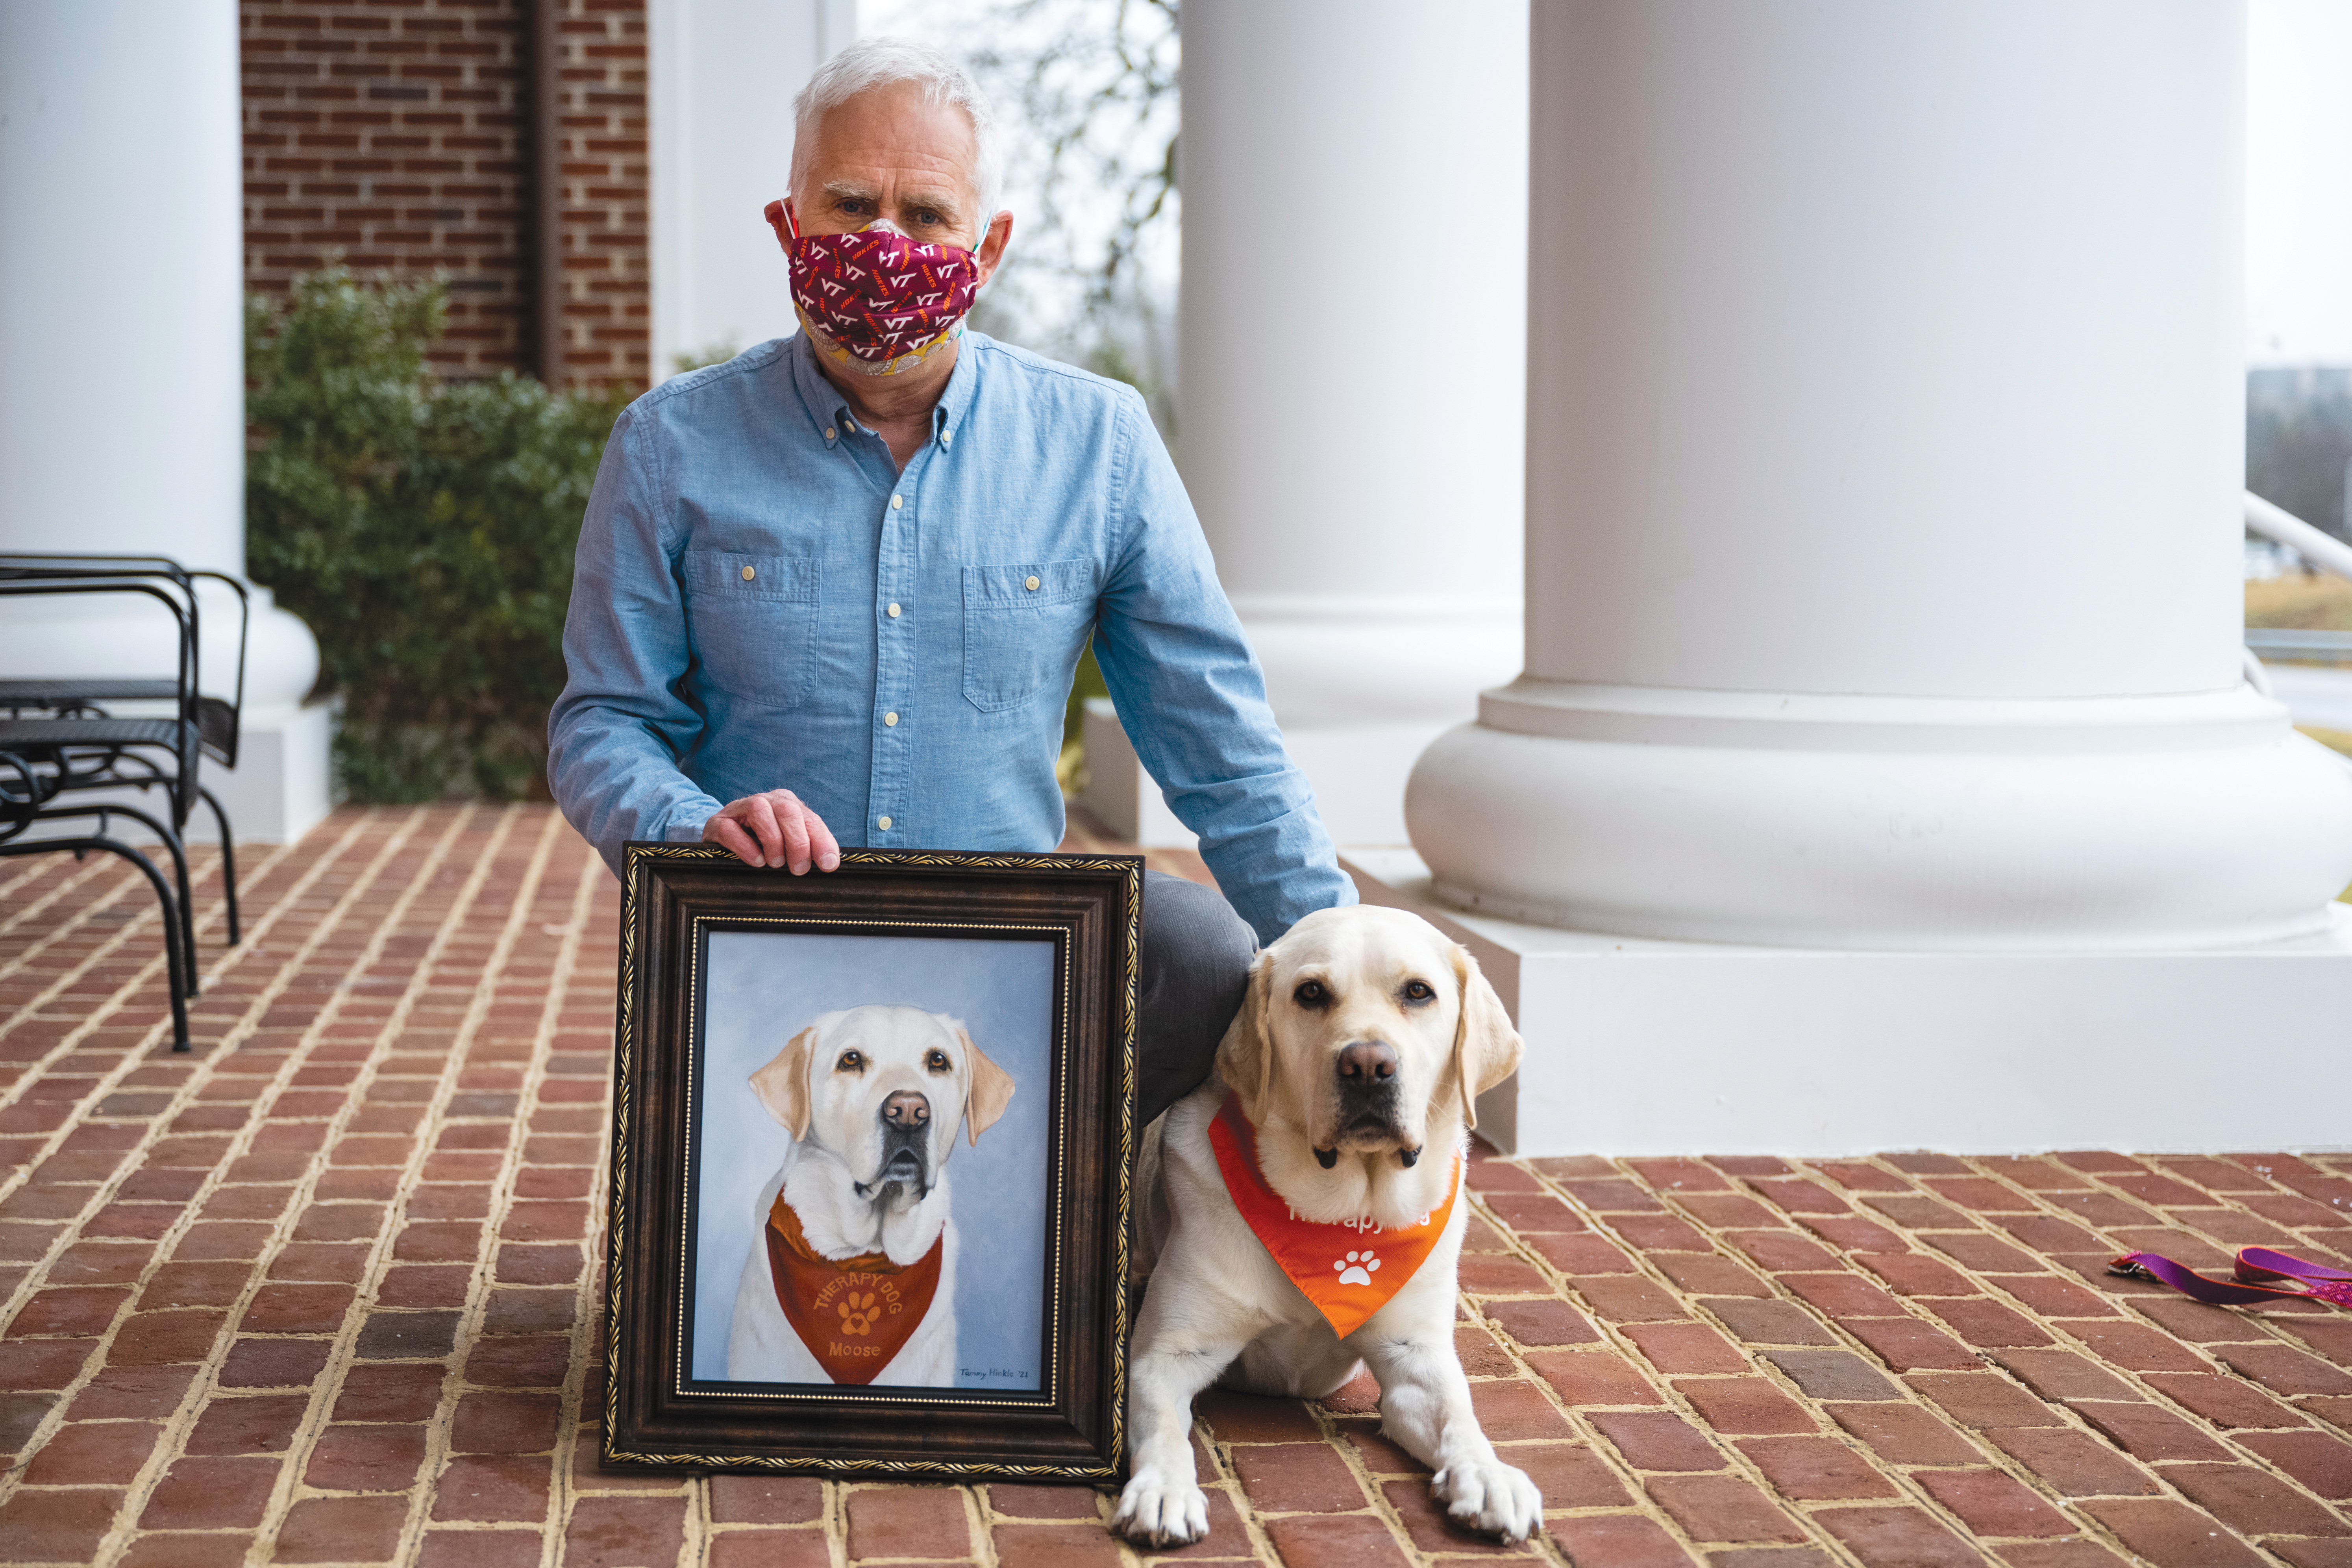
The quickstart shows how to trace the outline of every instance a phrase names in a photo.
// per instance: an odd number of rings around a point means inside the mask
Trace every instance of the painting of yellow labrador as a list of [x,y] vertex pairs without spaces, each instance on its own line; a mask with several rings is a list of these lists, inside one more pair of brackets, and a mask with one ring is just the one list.
[[1055,977],[1055,951],[1049,942],[737,930],[712,932],[708,941],[693,1169],[691,1376],[695,1384],[1036,1391],[1042,1386],[1047,1179],[1045,1156]]

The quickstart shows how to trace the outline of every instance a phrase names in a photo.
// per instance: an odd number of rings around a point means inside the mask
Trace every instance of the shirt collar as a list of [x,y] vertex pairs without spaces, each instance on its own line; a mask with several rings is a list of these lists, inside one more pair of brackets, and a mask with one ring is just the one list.
[[[790,363],[794,384],[812,424],[821,436],[834,436],[845,429],[852,415],[841,395],[823,373],[804,329],[790,340]],[[958,353],[956,368],[933,411],[933,437],[944,437],[950,447],[976,395],[976,386],[981,374],[974,348],[989,340],[967,327]]]

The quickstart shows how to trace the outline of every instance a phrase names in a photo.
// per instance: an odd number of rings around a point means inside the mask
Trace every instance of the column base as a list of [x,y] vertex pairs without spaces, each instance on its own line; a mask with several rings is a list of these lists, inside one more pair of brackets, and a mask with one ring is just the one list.
[[1908,1149],[1992,1154],[2082,1147],[2180,1151],[2341,1149],[2352,1145],[2341,1108],[2352,1102],[2352,1058],[2340,1048],[2343,1020],[2352,1010],[2352,906],[2330,905],[2323,930],[2278,944],[2158,952],[1841,952],[1653,940],[1530,925],[1464,911],[1440,898],[1413,851],[1350,850],[1342,858],[1365,901],[1412,910],[1473,949],[1528,1044],[1520,1072],[1479,1101],[1480,1135],[1521,1156],[1767,1152],[1817,1157]]
[[[1309,778],[1328,831],[1337,843],[1391,845],[1408,843],[1403,809],[1406,784],[1416,759],[1451,726],[1444,721],[1285,728],[1284,742],[1291,759]],[[1079,802],[1112,832],[1145,847],[1196,847],[1197,838],[1169,809],[1158,785],[1139,762],[1108,700],[1097,698],[1087,701],[1083,723],[1088,778]]]
[[2070,952],[2241,945],[2325,930],[2326,903],[2352,877],[2352,774],[2333,753],[2291,731],[2285,709],[2246,688],[2169,696],[2026,700],[1915,699],[1602,686],[1526,679],[1482,696],[1480,721],[1452,729],[1416,764],[1405,809],[1413,842],[1449,903],[1513,921],[1682,941],[1889,951]]
[[[332,805],[331,752],[333,704],[315,703],[246,713],[237,767],[232,771],[207,764],[202,775],[206,787],[220,800],[240,843],[295,843],[327,816]],[[214,840],[210,814],[201,813],[203,831],[192,821],[190,837],[204,843]]]
[[[1405,789],[1417,758],[1473,710],[1476,693],[1510,677],[1521,657],[1520,610],[1516,599],[1456,600],[1349,596],[1312,598],[1236,595],[1234,602],[1264,671],[1266,691],[1288,754],[1311,784],[1323,821],[1336,844],[1405,845]],[[1090,779],[1082,801],[1105,825],[1146,847],[1192,847],[1196,838],[1171,813],[1124,734],[1111,701],[1095,698],[1087,704],[1085,733]]]

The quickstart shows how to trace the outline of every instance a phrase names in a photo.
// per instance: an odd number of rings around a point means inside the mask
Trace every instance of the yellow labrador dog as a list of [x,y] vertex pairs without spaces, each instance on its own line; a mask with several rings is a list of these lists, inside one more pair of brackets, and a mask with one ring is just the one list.
[[951,1385],[956,1369],[955,1269],[958,1245],[944,1169],[961,1124],[971,1143],[1004,1113],[1014,1090],[1013,1079],[981,1051],[955,1018],[904,1006],[870,1005],[821,1016],[751,1077],[752,1090],[795,1140],[754,1206],[757,1236],[739,1284],[730,1339],[729,1377],[737,1381]]
[[[1380,1384],[1384,1433],[1433,1470],[1433,1491],[1460,1525],[1517,1542],[1540,1525],[1541,1497],[1524,1472],[1500,1461],[1477,1424],[1454,1342],[1456,1266],[1469,1204],[1454,1187],[1478,1095],[1517,1068],[1523,1045],[1471,954],[1417,917],[1391,908],[1354,907],[1310,914],[1256,959],[1245,1001],[1220,1047],[1217,1076],[1147,1130],[1143,1149],[1144,1266],[1150,1275],[1135,1336],[1129,1399],[1133,1466],[1111,1527],[1133,1540],[1160,1545],[1200,1540],[1208,1523],[1189,1438],[1192,1399],[1212,1383],[1264,1394],[1319,1399],[1369,1365]],[[1239,1207],[1224,1174],[1220,1157],[1238,1160],[1234,1110],[1254,1132],[1255,1165],[1270,1197],[1251,1196],[1270,1231],[1286,1205],[1294,1235],[1333,1253],[1331,1277],[1287,1274]],[[1391,1237],[1418,1237],[1427,1249],[1405,1282],[1345,1337],[1294,1278],[1307,1278],[1325,1299],[1372,1281]],[[1328,1243],[1312,1239],[1321,1225],[1338,1233]]]

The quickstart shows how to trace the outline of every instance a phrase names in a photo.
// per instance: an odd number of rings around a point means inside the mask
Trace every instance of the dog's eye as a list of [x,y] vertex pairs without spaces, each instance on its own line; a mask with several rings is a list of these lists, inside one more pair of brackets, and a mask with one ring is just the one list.
[[1432,1000],[1436,993],[1425,982],[1416,979],[1408,982],[1403,988],[1403,995],[1411,1002],[1423,1002]]
[[1309,1008],[1320,1008],[1328,1005],[1332,999],[1327,988],[1318,981],[1307,980],[1297,986],[1294,992],[1294,999],[1298,1005]]
[[853,1049],[845,1051],[839,1058],[836,1065],[837,1070],[856,1072],[862,1072],[866,1064],[862,1053]]
[[934,1048],[928,1053],[925,1061],[926,1068],[932,1072],[945,1072],[951,1069],[951,1064],[949,1058],[940,1050]]

